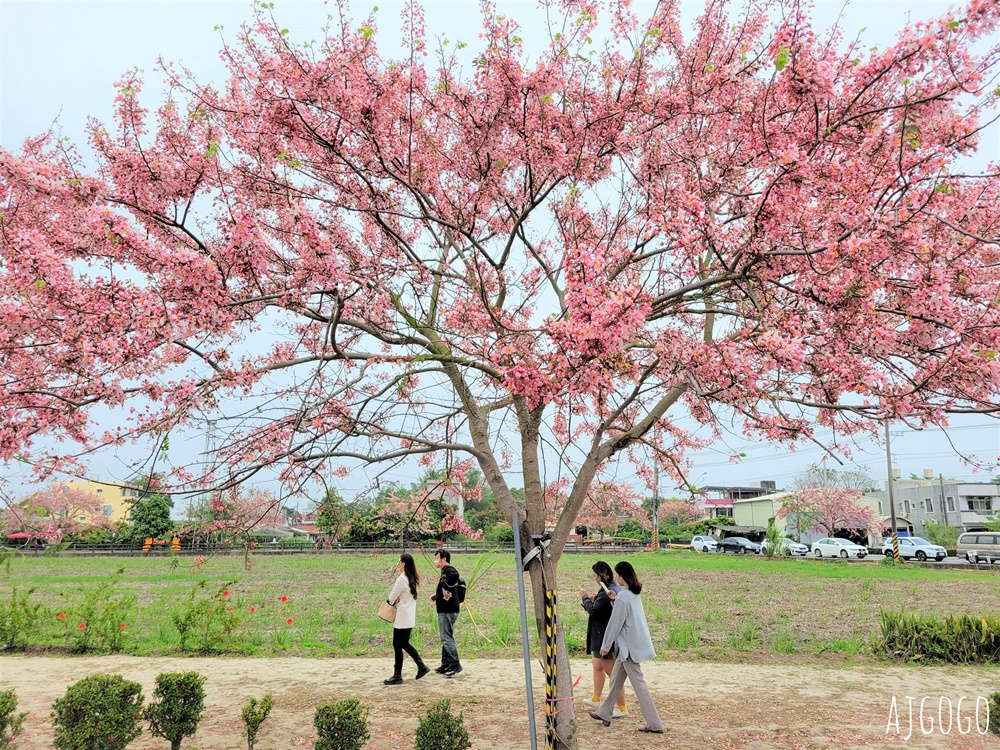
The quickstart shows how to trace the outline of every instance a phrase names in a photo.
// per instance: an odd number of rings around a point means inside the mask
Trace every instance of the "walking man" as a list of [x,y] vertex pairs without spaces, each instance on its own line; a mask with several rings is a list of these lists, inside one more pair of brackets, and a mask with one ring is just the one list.
[[460,577],[457,569],[450,564],[450,552],[444,548],[435,552],[434,565],[441,573],[435,594],[430,598],[436,605],[442,649],[442,661],[436,672],[450,678],[462,671],[454,635],[454,625],[459,615],[460,605],[458,593]]

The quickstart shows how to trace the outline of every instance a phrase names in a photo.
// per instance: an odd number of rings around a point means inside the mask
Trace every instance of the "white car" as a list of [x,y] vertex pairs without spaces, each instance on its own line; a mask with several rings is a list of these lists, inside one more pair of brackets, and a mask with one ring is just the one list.
[[823,556],[844,558],[855,557],[862,559],[866,557],[868,553],[868,548],[857,544],[846,539],[834,538],[827,538],[816,541],[812,545],[812,550],[814,555],[818,558],[825,557]]
[[709,536],[700,535],[692,537],[691,545],[694,550],[704,552],[716,552],[718,545],[716,540]]
[[[798,555],[804,556],[808,554],[809,550],[808,546],[787,538],[779,540],[774,554],[783,554],[787,556]],[[762,543],[762,551],[766,552],[769,544],[766,538]]]
[[[898,537],[900,559],[915,559],[919,561],[924,561],[930,559],[940,562],[947,558],[947,550],[942,546],[934,545],[920,537]],[[887,557],[893,557],[892,537],[888,537],[883,545],[882,552]]]

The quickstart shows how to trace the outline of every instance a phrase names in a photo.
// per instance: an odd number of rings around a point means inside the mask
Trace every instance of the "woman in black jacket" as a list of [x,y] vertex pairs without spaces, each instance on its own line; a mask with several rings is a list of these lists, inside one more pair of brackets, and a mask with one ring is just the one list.
[[[592,662],[594,678],[594,689],[592,698],[584,698],[581,702],[590,707],[598,707],[601,702],[601,695],[607,678],[611,675],[617,654],[613,651],[602,658],[600,654],[606,627],[611,617],[613,605],[607,591],[619,592],[620,587],[614,580],[613,571],[606,562],[599,561],[592,566],[595,581],[599,587],[596,594],[590,596],[584,589],[580,590],[583,608],[588,612],[587,643],[587,653],[592,655]],[[623,684],[613,714],[613,718],[628,717]]]

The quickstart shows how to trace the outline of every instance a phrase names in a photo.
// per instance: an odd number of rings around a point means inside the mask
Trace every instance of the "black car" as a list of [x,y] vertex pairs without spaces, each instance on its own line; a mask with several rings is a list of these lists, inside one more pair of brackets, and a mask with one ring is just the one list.
[[757,554],[761,554],[761,545],[751,541],[744,537],[729,537],[718,541],[718,552],[723,553],[729,551],[738,554],[745,554],[751,552]]

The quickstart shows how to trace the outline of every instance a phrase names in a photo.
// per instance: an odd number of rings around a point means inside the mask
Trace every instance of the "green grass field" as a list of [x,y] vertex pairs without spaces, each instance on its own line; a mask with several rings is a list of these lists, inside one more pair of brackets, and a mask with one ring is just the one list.
[[[219,641],[219,651],[241,655],[390,656],[391,627],[374,615],[394,579],[395,554],[252,556],[247,570],[243,556],[212,556],[196,568],[194,558],[159,555],[147,558],[29,557],[14,559],[9,574],[0,574],[0,599],[9,605],[12,585],[22,592],[32,588],[31,600],[44,606],[29,626],[29,650],[68,650],[86,613],[81,610],[86,594],[125,568],[113,591],[135,595],[136,603],[124,622],[124,651],[141,655],[179,653],[181,640],[170,613],[183,611],[198,581],[208,582],[199,597],[213,591],[217,614],[232,611],[233,637]],[[710,556],[682,551],[629,555],[643,580],[646,611],[660,658],[765,661],[771,658],[869,660],[880,609],[936,614],[986,614],[1000,606],[1000,576],[986,572],[945,570],[797,560]],[[468,579],[477,563],[488,570],[471,587],[456,633],[462,656],[515,657],[521,655],[516,577],[511,553],[455,556],[452,561]],[[589,567],[599,558],[614,564],[620,557],[612,555],[566,555],[560,565],[560,611],[571,652],[582,653],[587,618],[579,603],[578,589],[594,589]],[[439,650],[436,616],[429,598],[437,577],[429,552],[416,556],[422,581],[414,643],[431,658]]]

